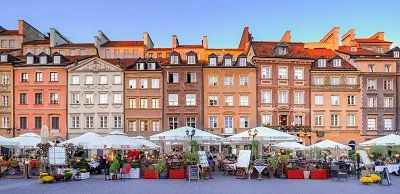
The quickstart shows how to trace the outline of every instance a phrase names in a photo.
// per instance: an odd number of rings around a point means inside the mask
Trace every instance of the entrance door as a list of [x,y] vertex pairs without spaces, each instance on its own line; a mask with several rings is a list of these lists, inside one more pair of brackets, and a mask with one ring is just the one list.
[[288,121],[287,120],[287,115],[280,115],[279,118],[279,124],[282,126],[286,126]]

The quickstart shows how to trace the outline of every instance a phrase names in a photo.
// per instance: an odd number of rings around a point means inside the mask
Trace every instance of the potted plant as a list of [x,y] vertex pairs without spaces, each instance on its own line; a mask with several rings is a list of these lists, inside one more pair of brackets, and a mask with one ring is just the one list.
[[318,165],[317,168],[311,169],[310,174],[310,178],[313,179],[318,179],[322,180],[327,179],[327,170],[323,168],[323,166],[322,165]]
[[73,174],[71,170],[65,170],[64,173],[64,181],[68,181],[72,180],[72,178]]
[[109,169],[110,175],[111,173],[112,180],[116,180],[117,178],[118,173],[120,169],[120,164],[119,160],[115,159],[110,166]]
[[304,170],[299,170],[297,164],[293,163],[289,163],[291,164],[286,165],[286,175],[287,179],[302,179],[304,178],[303,171]]
[[130,172],[130,177],[133,178],[139,178],[140,176],[140,163],[138,162],[131,162],[130,164],[132,168]]
[[164,159],[160,159],[157,163],[156,169],[160,177],[160,179],[167,179],[168,175],[167,173],[167,169],[166,160]]
[[64,175],[62,174],[54,174],[53,177],[56,182],[58,182],[64,180]]
[[39,174],[39,166],[40,164],[38,160],[34,159],[30,161],[29,161],[28,165],[29,169],[29,176],[32,177],[37,177]]
[[269,177],[270,179],[274,178],[275,173],[278,168],[279,162],[279,160],[277,158],[273,157],[269,157],[267,160],[268,169]]
[[305,179],[309,179],[310,177],[310,170],[312,169],[312,165],[310,164],[306,164],[306,165],[303,172],[304,178]]
[[55,178],[54,177],[50,175],[46,175],[45,177],[44,175],[41,179],[41,182],[45,184],[51,183],[55,182]]
[[154,165],[150,165],[144,170],[143,175],[143,177],[146,179],[158,179],[158,174],[156,170]]
[[171,179],[184,179],[185,177],[185,171],[182,166],[183,165],[171,165],[168,171],[168,178]]

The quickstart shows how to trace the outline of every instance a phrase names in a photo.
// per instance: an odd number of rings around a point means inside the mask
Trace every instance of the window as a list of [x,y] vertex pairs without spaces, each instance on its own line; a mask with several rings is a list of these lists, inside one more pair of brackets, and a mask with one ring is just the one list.
[[376,107],[375,100],[375,98],[373,97],[368,97],[368,101],[367,104],[368,102],[367,106],[370,107]]
[[304,104],[304,93],[300,91],[295,91],[294,102],[296,104]]
[[152,127],[153,131],[160,131],[160,121],[152,121]]
[[271,77],[271,67],[265,67],[265,66],[261,68],[261,78],[266,79],[270,79]]
[[107,85],[108,81],[108,79],[107,75],[100,75],[99,80],[99,84],[102,85]]
[[1,40],[1,48],[7,48],[7,40]]
[[61,55],[65,55],[65,50],[59,50],[59,52]]
[[209,76],[209,85],[212,86],[216,86],[218,82],[217,76]]
[[189,55],[188,58],[188,64],[195,64],[196,63],[195,56],[193,55]]
[[132,89],[136,88],[136,79],[129,79],[128,84],[129,84],[129,88]]
[[57,82],[58,80],[58,73],[56,72],[50,72],[50,81],[53,82]]
[[374,72],[374,65],[368,65],[368,72],[372,72],[370,73]]
[[59,95],[56,93],[50,93],[50,104],[58,104],[59,103],[58,99]]
[[47,56],[40,56],[40,64],[47,64]]
[[218,106],[218,96],[214,95],[210,95],[209,98],[209,106]]
[[107,128],[108,126],[108,117],[106,116],[100,116],[100,128]]
[[186,120],[186,126],[187,126],[191,127],[196,128],[196,118],[194,117],[188,117]]
[[267,114],[263,114],[262,116],[261,114],[262,124],[265,125],[271,125],[271,115]]
[[178,73],[169,73],[168,77],[169,81],[168,83],[178,83],[179,82],[178,79]]
[[28,82],[28,74],[26,73],[21,73],[21,82]]
[[247,86],[249,81],[249,80],[248,76],[240,76],[240,86]]
[[10,39],[9,42],[9,48],[15,48],[15,40],[14,39]]
[[295,115],[294,118],[294,124],[295,126],[299,126],[303,125],[303,116],[299,115]]
[[226,57],[224,60],[224,66],[232,66],[232,58],[230,58]]
[[228,116],[224,118],[224,128],[228,128],[229,129],[233,128],[233,117],[229,116]]
[[140,108],[143,109],[147,109],[148,107],[148,99],[146,98],[141,98],[140,101]]
[[339,77],[331,77],[330,80],[330,84],[333,85],[339,85],[340,84],[340,80]]
[[189,106],[195,106],[196,104],[196,94],[186,94],[186,105]]
[[148,80],[146,79],[141,79],[141,88],[143,89],[147,89],[148,87]]
[[213,57],[212,56],[209,60],[209,65],[212,66],[217,66],[217,58]]
[[20,93],[20,104],[27,104],[27,93]]
[[133,51],[133,56],[135,59],[139,57],[138,52],[137,48],[136,50],[135,48]]
[[124,58],[130,58],[130,53],[128,49],[124,49]]
[[262,97],[261,97],[262,99],[262,103],[271,103],[271,91],[269,90],[266,90],[262,91],[262,95],[261,93]]
[[390,118],[385,118],[384,121],[384,129],[387,130],[393,130],[393,128],[392,125],[393,127],[392,120],[391,118]]
[[51,129],[59,129],[59,117],[52,117],[51,120]]
[[9,75],[5,73],[3,73],[2,76],[2,84],[5,85],[9,84]]
[[233,96],[229,95],[230,96],[225,96],[225,106],[233,106]]
[[77,116],[72,116],[71,118],[71,122],[72,128],[79,128],[80,123],[79,122],[79,117]]
[[278,54],[281,55],[286,55],[287,53],[287,48],[283,47],[278,47]]
[[2,128],[8,128],[9,124],[9,117],[5,116],[3,116],[2,119],[2,126],[1,124]]
[[168,97],[168,105],[171,106],[178,106],[178,94],[169,94]]
[[171,57],[170,55],[171,63],[172,64],[179,64],[179,57],[176,55],[172,55]]
[[391,65],[385,65],[385,72],[391,72]]
[[8,61],[7,57],[8,59],[8,55],[6,54],[2,54],[0,60],[0,62],[7,62]]
[[249,118],[247,116],[243,116],[241,117],[240,118],[240,128],[248,128],[249,126]]
[[377,53],[382,53],[382,48],[378,47],[375,48],[375,49]]
[[278,78],[281,79],[287,79],[287,67],[279,67],[278,74]]
[[316,95],[315,98],[315,105],[323,105],[323,96],[321,95]]
[[9,97],[7,96],[2,96],[2,100],[1,105],[4,106],[8,106],[9,104]]
[[400,52],[399,51],[395,51],[393,52],[394,58],[400,58]]
[[224,82],[225,86],[233,86],[233,76],[229,75],[228,75],[226,77],[225,75]]
[[339,115],[333,114],[331,116],[331,126],[339,126]]
[[86,75],[85,78],[85,84],[93,84],[93,76],[91,75]]
[[162,53],[157,53],[157,58],[161,58],[160,59],[162,58]]
[[326,67],[326,59],[318,59],[318,67]]
[[38,82],[42,82],[43,80],[43,73],[41,72],[36,72],[35,75],[35,81]]
[[156,64],[152,62],[153,63],[148,63],[148,69],[151,70],[155,70],[156,68]]
[[278,91],[278,103],[283,104],[289,103],[288,102],[288,92],[286,91]]
[[89,116],[85,118],[86,129],[87,128],[93,128],[93,116]]
[[129,108],[132,109],[136,108],[136,99],[134,98],[129,98]]
[[374,79],[368,79],[368,84],[367,89],[370,90],[375,90],[376,88],[376,80]]
[[384,80],[383,83],[383,89],[386,90],[392,90],[392,87],[391,80]]
[[294,79],[299,80],[303,80],[303,68],[295,68],[295,70]]
[[347,96],[348,104],[349,105],[355,105],[356,104],[355,100],[355,96],[353,95],[349,95]]
[[78,75],[73,75],[72,78],[72,84],[75,85],[79,85],[80,80]]
[[80,98],[80,94],[78,93],[73,93],[71,94],[72,96],[72,100],[71,98],[72,102],[70,103],[75,104],[79,104]]
[[157,98],[153,98],[152,101],[152,108],[154,109],[158,109],[159,107],[159,99]]
[[42,100],[42,93],[35,93],[35,104],[42,104],[43,103]]
[[246,58],[242,57],[240,58],[239,59],[239,66],[246,66],[247,60]]
[[100,101],[99,99],[99,104],[108,104],[108,94],[106,93],[100,93],[99,95]]
[[356,124],[355,125],[356,115],[352,114],[350,115],[348,115],[347,121],[347,125],[350,126],[355,126]]
[[324,83],[324,78],[322,77],[315,77],[314,80],[314,84],[317,85],[323,85]]
[[42,125],[42,117],[35,117],[35,129],[41,129]]
[[122,128],[122,117],[120,116],[114,116],[114,128]]
[[323,126],[323,115],[315,115],[315,126]]
[[111,59],[111,53],[110,49],[105,49],[105,58],[109,59],[110,57]]
[[374,118],[368,118],[367,122],[368,130],[376,130],[376,119]]
[[341,67],[341,59],[333,59],[333,67]]
[[80,50],[79,52],[79,56],[80,55],[82,56],[86,54],[86,51],[84,50]]
[[240,95],[240,106],[249,106],[249,96],[245,95]]
[[196,83],[197,82],[196,77],[196,73],[187,73],[187,78],[186,82],[189,83]]
[[393,107],[393,97],[384,97],[384,106],[385,108],[389,108]]
[[335,95],[331,96],[331,104],[332,106],[336,106],[339,105],[339,96]]
[[54,56],[53,61],[55,64],[60,64],[61,62],[61,56]]
[[20,128],[23,129],[27,129],[27,117],[20,117]]
[[34,63],[34,59],[33,56],[28,56],[27,59],[27,64],[33,64]]
[[92,93],[88,94],[85,94],[85,103],[88,104],[93,104],[94,103],[93,98],[94,97]]
[[350,85],[355,85],[356,83],[356,78],[354,77],[347,77],[347,84]]
[[159,83],[159,79],[152,79],[152,88],[156,89],[159,88],[160,88]]
[[153,58],[153,53],[148,53],[148,58]]
[[136,121],[129,121],[128,123],[129,131],[136,131],[137,130],[137,126]]
[[119,75],[114,75],[114,84],[122,84],[122,77]]
[[172,129],[176,129],[178,126],[178,118],[176,117],[170,117],[169,120],[169,128]]
[[114,102],[112,103],[117,104],[122,104],[122,94],[121,93],[117,93],[113,95],[113,98]]
[[209,119],[209,128],[217,128],[218,126],[218,117],[216,116],[210,116]]

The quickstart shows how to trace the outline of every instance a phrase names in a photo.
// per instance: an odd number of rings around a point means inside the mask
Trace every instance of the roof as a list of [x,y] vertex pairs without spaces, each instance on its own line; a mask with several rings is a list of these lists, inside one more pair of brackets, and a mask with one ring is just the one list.
[[109,41],[101,45],[101,47],[121,47],[138,46],[144,46],[144,41]]
[[61,47],[66,48],[66,47],[73,48],[80,48],[93,47],[93,48],[95,47],[93,43],[65,43],[67,44],[63,44],[55,46],[57,48]]
[[128,69],[132,67],[133,65],[134,67],[135,62],[137,59],[130,58],[126,59],[122,59],[116,58],[118,59],[103,59],[101,60],[107,61],[107,62],[112,64],[117,65],[124,69]]
[[277,58],[282,58],[303,59],[309,59],[308,53],[307,53],[303,43],[299,42],[285,42],[284,44],[287,44],[289,49],[289,53],[286,55],[279,55],[274,52],[275,47],[279,44],[283,44],[282,43],[278,42],[256,41],[251,42],[255,57]]
[[178,45],[177,48],[203,48],[203,45]]
[[50,44],[50,40],[49,39],[46,39],[42,40],[35,40],[23,43],[23,45],[35,45]]
[[0,54],[4,53],[8,53],[16,51],[19,51],[21,49],[0,49]]
[[381,40],[373,38],[356,38],[355,41],[359,43],[391,43],[393,42],[382,40]]
[[338,50],[336,51],[338,52],[349,55],[354,56],[371,56],[384,55],[386,54],[379,53],[369,50],[357,47],[357,49],[356,51],[352,51],[350,46],[339,46]]
[[[307,52],[310,57],[316,60],[320,58],[326,58],[327,62],[326,67],[318,67],[318,64],[316,63],[313,64],[312,67],[313,70],[349,70],[356,71],[357,69],[348,62],[339,56],[333,51],[329,49],[321,48],[317,48],[315,49],[306,49]],[[333,58],[337,58],[341,59],[341,67],[333,67],[333,63],[332,59],[335,59]]]
[[0,35],[19,35],[19,30],[6,30],[1,32],[0,31]]
[[[136,63],[139,62],[156,62],[158,65],[159,66],[155,69],[157,69],[163,64],[169,63],[169,59],[167,58],[137,58],[139,59],[134,59],[134,61],[128,65],[123,66],[119,65],[122,67],[127,70],[136,70]],[[123,60],[125,59],[120,59]]]
[[147,50],[149,51],[171,51],[174,49],[170,48],[153,48],[151,49]]

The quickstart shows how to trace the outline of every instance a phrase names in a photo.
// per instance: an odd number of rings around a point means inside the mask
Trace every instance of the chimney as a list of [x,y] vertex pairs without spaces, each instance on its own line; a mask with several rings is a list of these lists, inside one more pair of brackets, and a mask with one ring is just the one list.
[[18,20],[18,27],[19,35],[23,35],[24,33],[24,29],[25,21],[23,20]]
[[283,42],[291,42],[291,31],[289,30],[287,31],[286,31],[280,41]]
[[373,39],[382,40],[382,41],[385,40],[384,37],[384,32],[378,32],[369,38]]
[[207,36],[203,36],[202,39],[202,44],[203,48],[208,49],[208,40]]
[[154,44],[148,32],[144,32],[143,35],[143,39],[146,49],[152,49],[154,46]]
[[177,48],[179,45],[178,39],[176,35],[173,35],[172,38],[172,48]]
[[346,34],[341,37],[342,45],[347,46],[353,46],[352,43],[353,45],[352,41],[353,42],[355,38],[355,31],[356,30],[353,29],[349,30]]

